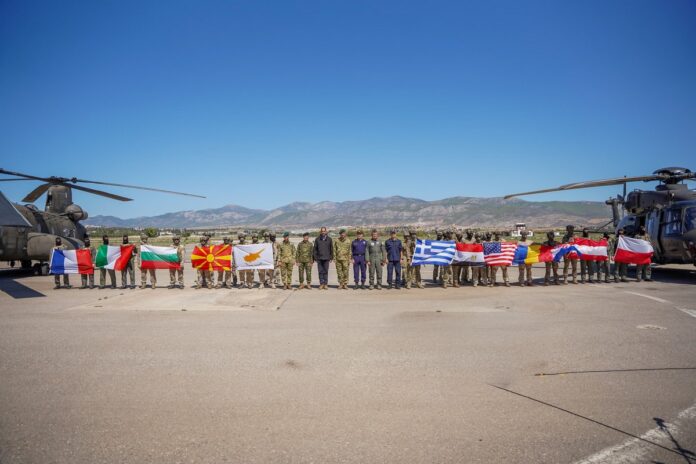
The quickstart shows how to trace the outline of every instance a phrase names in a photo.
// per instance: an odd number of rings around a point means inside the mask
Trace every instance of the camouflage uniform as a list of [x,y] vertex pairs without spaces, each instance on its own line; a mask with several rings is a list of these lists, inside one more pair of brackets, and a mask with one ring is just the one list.
[[[464,265],[457,263],[453,263],[451,267],[452,269],[452,283],[453,287],[460,287],[460,283],[462,278],[462,272]],[[463,236],[460,234],[455,234],[455,247],[457,243],[462,243]]]
[[[479,264],[481,265],[471,265],[467,266],[471,269],[471,278],[472,286],[476,288],[479,284],[486,285],[486,283],[483,279],[483,275],[486,271],[486,267],[484,263]],[[481,240],[481,236],[475,233],[473,243],[478,244],[482,244]]]
[[[532,269],[532,264],[528,264],[523,262],[518,265],[518,282],[520,286],[533,286]],[[518,243],[518,248],[523,247],[529,247],[533,242],[526,242],[527,235],[524,231],[522,234],[522,239]]]
[[[439,283],[442,279],[440,271],[440,266],[433,265],[433,277],[432,279],[435,284]],[[444,235],[440,232],[436,232],[436,240],[442,240]]]
[[[421,272],[421,266],[409,264],[410,273],[412,277],[411,284],[415,285],[419,288],[424,288],[422,281]],[[409,249],[409,253],[411,261],[412,261],[415,251],[416,246],[417,236],[415,232],[411,232],[411,239]]]
[[[69,280],[69,274],[63,274],[62,273],[63,277],[64,288],[71,288],[71,286]],[[61,288],[60,281],[60,274],[55,274],[54,277],[55,286],[54,289],[58,289]],[[66,246],[61,244],[62,245],[57,245],[53,247],[53,250],[66,250],[67,248]]]
[[[498,284],[496,283],[498,268],[500,268],[502,272],[503,281],[505,286],[510,286],[509,282],[508,267],[510,266],[504,265],[498,266],[489,266],[489,279],[488,286],[490,287]],[[493,241],[496,242],[505,243],[501,239],[498,232],[496,232],[493,237]]]
[[[637,282],[641,282],[643,279],[647,281],[651,281],[651,264],[642,264],[636,265],[636,276]],[[634,238],[644,240],[650,243],[650,237],[646,232],[640,233],[640,232],[634,236]]]
[[[594,281],[595,261],[579,258],[580,263],[580,267],[581,283],[586,283],[586,275],[588,283],[593,283]],[[582,233],[582,237],[589,239],[589,233],[587,229],[583,229]]]
[[603,261],[597,261],[597,280],[599,283],[602,279],[602,272],[604,275],[604,282],[609,284],[611,273],[611,267],[612,253],[614,245],[614,239],[610,238],[608,234],[605,234],[603,238],[607,241],[607,259]]
[[413,279],[413,270],[411,264],[413,254],[412,253],[411,241],[410,234],[406,233],[404,235],[402,259],[402,264],[403,274],[402,285],[410,290]]
[[[94,288],[94,273],[97,270],[94,270],[92,274],[80,274],[81,280],[81,288],[87,288],[89,283],[89,288],[92,289]],[[84,243],[83,249],[88,249],[90,253],[92,263],[94,264],[96,257],[96,249],[88,243]]]
[[179,238],[174,236],[173,241],[173,245],[176,249],[177,256],[180,267],[177,269],[169,269],[170,283],[169,288],[174,288],[178,285],[180,289],[184,288],[183,272],[184,258],[185,247],[179,243]]
[[[615,282],[627,282],[627,270],[628,266],[626,263],[622,263],[614,262],[614,278]],[[618,244],[618,237],[624,233],[620,232],[617,237],[613,244],[612,256],[615,256],[617,250]]]
[[333,241],[333,254],[335,262],[339,287],[340,288],[347,288],[349,277],[349,267],[351,259],[351,241],[346,237],[340,238]]
[[[107,271],[109,276],[111,284],[110,287],[112,288],[116,288],[116,279],[115,270],[113,269],[99,268],[100,274],[100,283],[99,288],[104,290],[106,282],[106,277]],[[103,240],[103,245],[108,245],[108,238],[103,236],[102,242]],[[96,255],[95,258],[96,260]]]
[[142,245],[147,245],[148,239],[147,235],[141,235],[141,244],[138,248],[138,266],[140,270],[141,278],[141,283],[140,288],[142,289],[146,288],[147,280],[147,275],[150,274],[150,281],[152,289],[156,289],[156,276],[155,269],[142,269]]
[[304,237],[308,237],[308,233],[303,236],[303,240],[298,244],[296,250],[296,260],[298,265],[300,289],[305,288],[305,275],[307,280],[306,288],[311,289],[313,257],[313,243],[309,241],[305,241]]
[[297,251],[295,245],[288,240],[289,234],[284,234],[284,239],[282,243],[278,245],[279,250],[278,255],[278,262],[279,260],[283,284],[285,289],[290,289],[292,284],[292,273]]
[[[215,288],[221,288],[223,287],[228,288],[232,288],[232,257],[230,260],[230,270],[222,269],[217,270],[217,280]],[[223,245],[231,245],[231,240],[227,237],[223,237]]]
[[369,283],[369,289],[373,289],[375,285],[375,279],[378,290],[382,288],[382,282],[383,266],[387,259],[386,250],[383,242],[378,239],[374,239],[370,238],[367,242],[368,242],[366,250],[366,262],[368,263]]
[[280,244],[276,241],[276,237],[275,233],[270,233],[269,236],[270,241],[273,243],[274,261],[274,270],[266,272],[272,274],[272,277],[270,279],[271,287],[275,288],[276,286],[281,284],[281,270],[279,258],[279,246]]
[[[443,288],[447,288],[448,285],[452,285],[452,281],[453,275],[452,265],[444,265],[440,267],[440,278],[441,284]],[[444,235],[444,240],[448,241],[452,241],[452,233],[448,231]]]
[[[130,257],[124,268],[121,272],[121,281],[122,283],[121,288],[124,289],[128,287],[127,283],[128,281],[127,277],[130,277],[130,288],[135,288],[135,273],[134,269],[135,265],[136,257],[138,249],[133,244],[132,252]],[[124,241],[123,245],[129,245],[128,241]]]
[[[199,289],[206,286],[209,290],[213,288],[212,275],[211,271],[208,269],[201,268],[197,270],[198,274],[197,284],[196,282],[195,288]],[[206,247],[209,243],[209,239],[204,235],[200,240],[200,247]]]
[[[555,285],[559,285],[558,266],[558,261],[552,260],[545,263],[545,270],[544,285],[547,286],[549,285],[551,279],[551,275],[553,272],[553,279]],[[554,240],[554,233],[550,231],[547,235],[548,240],[543,243],[543,245],[553,248],[559,244]]]
[[[566,254],[563,259],[564,260],[563,273],[563,279],[564,285],[568,283],[568,272],[569,266],[571,269],[571,275],[573,284],[577,284],[577,265],[578,257],[571,257],[570,254]],[[574,230],[573,226],[567,226],[566,230],[566,234],[563,236],[562,243],[567,243],[571,244],[574,243]]]
[[[259,287],[263,288],[267,285],[269,285],[269,281],[273,273],[273,269],[257,269],[259,280]],[[262,243],[266,244],[270,244],[269,236],[266,232],[264,235],[264,239]],[[274,267],[276,267],[276,251],[273,246],[273,257]],[[254,242],[254,238],[252,235],[252,243],[258,243]]]

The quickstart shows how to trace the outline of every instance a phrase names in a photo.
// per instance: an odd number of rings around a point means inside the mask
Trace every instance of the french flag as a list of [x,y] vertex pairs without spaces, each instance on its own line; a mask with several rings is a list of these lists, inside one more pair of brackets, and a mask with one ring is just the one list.
[[94,271],[92,263],[91,254],[89,249],[71,250],[63,250],[53,249],[50,260],[50,273],[59,275],[66,274],[93,274]]
[[654,251],[651,243],[645,240],[627,237],[623,236],[619,236],[618,240],[616,253],[614,257],[615,262],[620,263],[643,265],[651,263],[651,259]]
[[588,261],[606,261],[608,256],[607,249],[608,241],[604,239],[597,241],[586,238],[574,238],[574,245],[577,249],[580,255],[580,259]]
[[485,265],[483,244],[476,244],[456,243],[456,252],[454,261],[469,264],[467,265],[481,266]]

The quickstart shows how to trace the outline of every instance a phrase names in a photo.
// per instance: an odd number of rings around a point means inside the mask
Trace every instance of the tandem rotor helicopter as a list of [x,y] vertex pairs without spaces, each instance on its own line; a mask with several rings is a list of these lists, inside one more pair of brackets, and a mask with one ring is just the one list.
[[[696,174],[687,168],[675,167],[666,167],[654,171],[652,175],[617,178],[568,184],[553,188],[513,194],[503,197],[507,199],[519,196],[558,191],[616,185],[623,185],[623,194],[605,201],[612,207],[613,220],[607,224],[613,223],[615,232],[622,228],[629,234],[641,226],[645,226],[654,249],[653,261],[659,264],[696,264],[696,190],[688,188],[684,181],[696,181]],[[660,182],[653,190],[636,190],[626,193],[626,183],[639,181],[647,182],[654,181]],[[625,209],[625,214],[621,214],[619,204]]]
[[[72,201],[72,193],[73,189],[121,201],[129,201],[133,199],[75,184],[94,184],[130,188],[203,198],[204,196],[161,189],[73,178],[55,177],[39,177],[0,169],[0,174],[14,177],[0,180],[0,182],[19,181],[38,181],[42,183],[23,198],[24,204],[11,203],[0,191],[0,261],[7,261],[11,263],[20,262],[23,269],[34,269],[35,274],[44,275],[48,273],[48,262],[56,237],[61,237],[63,244],[70,249],[79,248],[88,234],[84,226],[79,222],[88,218],[88,213]],[[32,203],[41,197],[46,192],[45,210],[41,211]]]

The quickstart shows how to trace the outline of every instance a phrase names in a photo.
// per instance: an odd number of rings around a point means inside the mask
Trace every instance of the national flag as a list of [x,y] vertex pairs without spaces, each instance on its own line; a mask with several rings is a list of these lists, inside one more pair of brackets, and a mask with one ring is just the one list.
[[141,269],[180,269],[181,267],[178,256],[176,247],[165,247],[142,244],[140,248]]
[[456,250],[455,241],[429,240],[423,240],[417,239],[413,257],[410,265],[427,265],[429,264],[439,266],[451,264],[455,256]]
[[564,244],[560,244],[553,247],[543,246],[542,247],[540,259],[541,262],[549,262],[553,261],[558,262],[563,258],[567,256],[571,259],[574,255],[577,258],[580,253],[573,243],[566,243]]
[[530,264],[541,262],[543,262],[542,258],[548,257],[547,261],[551,261],[553,258],[548,252],[552,247],[526,242],[518,242],[513,261],[513,265]]
[[91,254],[89,249],[70,250],[65,250],[53,249],[51,255],[49,265],[51,274],[94,274]]
[[473,266],[485,266],[483,243],[477,243],[470,244],[462,243],[456,243],[456,252],[454,260],[455,262],[462,263]]
[[573,244],[580,254],[580,259],[587,261],[607,261],[607,247],[608,243],[606,239],[602,239],[598,241],[592,240],[588,238],[584,238],[575,238]]
[[97,250],[97,255],[95,261],[95,268],[112,269],[118,271],[124,270],[133,253],[134,245],[107,245],[101,244]]
[[237,245],[234,246],[234,259],[237,270],[269,269],[274,269],[273,249],[270,243],[261,243],[259,244]]
[[231,270],[232,249],[232,245],[223,245],[201,246],[196,246],[193,251],[191,257],[192,268],[205,270]]
[[636,264],[642,265],[651,263],[651,259],[654,251],[650,242],[645,240],[635,238],[631,238],[623,236],[618,236],[617,249],[614,258],[615,262],[619,263]]
[[486,264],[490,266],[508,266],[512,264],[517,246],[516,242],[484,242],[483,246],[484,250],[484,259]]

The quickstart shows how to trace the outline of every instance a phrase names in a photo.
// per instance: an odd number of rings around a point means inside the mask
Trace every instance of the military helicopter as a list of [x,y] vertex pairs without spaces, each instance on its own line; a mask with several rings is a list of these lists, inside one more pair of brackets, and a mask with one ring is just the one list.
[[[507,195],[505,199],[525,195],[623,184],[624,188],[623,194],[605,201],[612,207],[613,218],[612,222],[615,230],[622,229],[629,235],[633,233],[641,226],[645,226],[650,237],[654,250],[653,261],[660,264],[678,264],[691,263],[696,265],[696,190],[690,188],[683,182],[696,180],[696,174],[687,168],[675,167],[666,167],[654,171],[652,175],[616,178],[603,180],[581,182],[563,185],[559,187]],[[654,190],[643,190],[637,189],[626,194],[626,183],[659,181]],[[621,215],[619,205],[623,206],[625,214]]]
[[[48,273],[48,262],[56,237],[61,237],[63,244],[70,249],[79,249],[88,233],[80,221],[87,219],[88,213],[72,201],[72,193],[73,189],[121,201],[132,201],[130,198],[75,184],[94,184],[130,188],[203,198],[204,196],[161,189],[73,178],[57,177],[39,177],[0,169],[0,174],[12,176],[12,178],[0,179],[0,182],[19,181],[38,181],[42,183],[23,198],[24,204],[11,203],[0,191],[0,261],[9,261],[12,267],[19,260],[23,269],[34,269],[35,274],[44,275]],[[45,210],[41,211],[32,203],[41,197],[46,192]],[[33,261],[39,262],[32,265]]]

